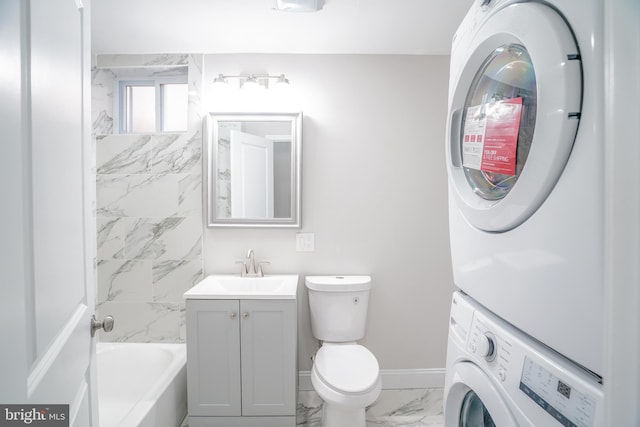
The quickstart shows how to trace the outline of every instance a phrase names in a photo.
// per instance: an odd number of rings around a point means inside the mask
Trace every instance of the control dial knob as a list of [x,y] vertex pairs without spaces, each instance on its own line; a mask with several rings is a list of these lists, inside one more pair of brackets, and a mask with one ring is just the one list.
[[476,348],[477,348],[476,352],[479,356],[484,357],[487,361],[491,361],[495,359],[497,352],[497,348],[496,339],[494,335],[487,331],[486,333],[478,336]]

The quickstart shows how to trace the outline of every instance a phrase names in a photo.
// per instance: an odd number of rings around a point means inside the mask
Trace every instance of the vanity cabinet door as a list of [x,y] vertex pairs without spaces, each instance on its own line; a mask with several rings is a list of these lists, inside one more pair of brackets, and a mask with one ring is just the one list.
[[242,412],[244,416],[269,415],[295,415],[296,408],[297,356],[297,312],[295,300],[242,300],[240,304],[241,322],[242,372]]
[[189,416],[241,416],[240,337],[239,300],[186,300],[187,324],[187,356],[188,402]]

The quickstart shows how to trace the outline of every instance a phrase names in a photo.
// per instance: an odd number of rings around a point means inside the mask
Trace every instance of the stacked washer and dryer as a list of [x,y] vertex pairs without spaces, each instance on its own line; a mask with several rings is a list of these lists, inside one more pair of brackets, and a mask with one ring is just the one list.
[[445,426],[601,426],[604,418],[602,379],[604,367],[603,309],[604,175],[603,113],[604,85],[602,1],[552,0],[548,1],[476,0],[455,35],[452,48],[447,139],[450,238],[455,285],[460,289],[452,299],[445,391]]

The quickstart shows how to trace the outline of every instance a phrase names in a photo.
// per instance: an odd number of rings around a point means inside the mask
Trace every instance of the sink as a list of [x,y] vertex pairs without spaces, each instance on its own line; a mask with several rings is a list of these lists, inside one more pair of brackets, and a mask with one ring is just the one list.
[[266,275],[263,277],[240,277],[240,275],[212,275],[208,276],[184,294],[184,299],[296,299],[298,283],[298,275],[292,274],[288,275]]

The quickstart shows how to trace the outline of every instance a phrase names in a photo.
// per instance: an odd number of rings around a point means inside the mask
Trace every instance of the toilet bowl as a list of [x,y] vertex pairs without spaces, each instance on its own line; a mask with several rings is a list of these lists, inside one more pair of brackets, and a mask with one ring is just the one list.
[[325,343],[317,352],[311,374],[311,379],[313,387],[325,403],[323,409],[323,426],[329,427],[348,426],[366,426],[365,413],[366,407],[372,404],[380,395],[381,385],[378,362],[373,354],[363,346],[355,344],[339,344]]
[[312,385],[324,402],[322,421],[322,427],[365,427],[366,423],[365,415],[366,407],[370,405],[379,397],[382,385],[377,361],[374,355],[365,347],[356,343],[364,334],[371,278],[367,276],[315,276],[306,278],[305,282],[309,292],[312,331],[315,337],[324,342],[315,356],[311,374]]

